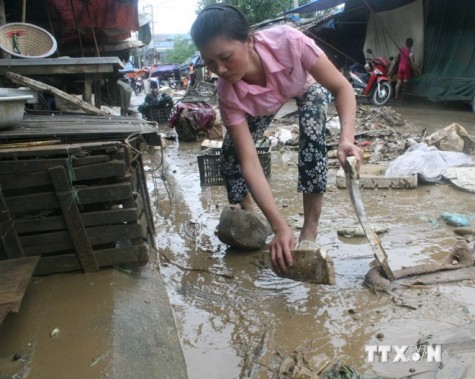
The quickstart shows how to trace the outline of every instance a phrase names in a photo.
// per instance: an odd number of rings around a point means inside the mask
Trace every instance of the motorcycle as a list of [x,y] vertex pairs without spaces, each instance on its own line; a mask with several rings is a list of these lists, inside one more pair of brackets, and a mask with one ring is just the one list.
[[[356,96],[368,98],[373,105],[382,106],[386,104],[391,98],[393,93],[393,89],[389,75],[390,60],[394,58],[387,59],[383,57],[374,57],[370,58],[367,58],[367,62],[364,67],[366,72],[359,71],[354,65],[350,68],[349,75]],[[368,48],[367,53],[372,54],[372,50]]]

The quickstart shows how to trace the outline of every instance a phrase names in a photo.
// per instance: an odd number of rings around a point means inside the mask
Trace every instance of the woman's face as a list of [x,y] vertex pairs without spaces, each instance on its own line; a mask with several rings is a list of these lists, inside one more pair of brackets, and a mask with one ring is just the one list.
[[207,44],[200,48],[201,56],[208,69],[230,83],[234,83],[242,79],[247,72],[249,67],[251,53],[253,49],[253,40],[250,34],[245,42],[234,40],[224,37],[216,37]]

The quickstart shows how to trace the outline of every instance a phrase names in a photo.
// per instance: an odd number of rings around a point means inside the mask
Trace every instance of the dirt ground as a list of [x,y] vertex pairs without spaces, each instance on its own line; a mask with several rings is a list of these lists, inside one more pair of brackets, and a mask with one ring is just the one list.
[[[156,211],[157,243],[160,254],[145,268],[147,275],[134,278],[133,296],[139,296],[143,284],[156,276],[163,280],[173,312],[189,378],[286,378],[281,362],[293,362],[307,367],[325,354],[333,363],[339,362],[353,367],[363,373],[395,378],[475,378],[475,333],[472,326],[475,319],[475,282],[470,280],[404,289],[390,294],[374,293],[362,285],[372,259],[370,246],[364,238],[346,238],[337,236],[336,229],[358,225],[347,191],[335,186],[336,169],[332,168],[317,240],[333,258],[336,274],[336,286],[320,286],[280,278],[260,263],[266,251],[245,253],[230,250],[218,240],[214,233],[222,207],[227,203],[224,187],[200,187],[196,155],[200,152],[200,142],[192,143],[172,143],[163,152],[163,161],[159,150],[146,156],[145,162],[152,205]],[[9,315],[0,328],[0,378],[118,378],[112,370],[106,342],[116,326],[109,316],[116,304],[109,289],[119,284],[123,294],[127,292],[126,273],[115,272],[113,279],[105,270],[97,274],[65,274],[33,279],[20,313]],[[455,245],[454,227],[445,224],[439,216],[445,211],[475,215],[474,194],[458,190],[448,184],[420,185],[413,190],[361,190],[370,223],[388,226],[389,231],[380,236],[392,269],[440,260]],[[404,132],[418,136],[424,128],[430,133],[457,121],[475,137],[475,117],[464,104],[435,104],[414,99],[393,106],[407,121]],[[272,152],[272,187],[281,212],[293,223],[296,236],[302,212],[301,198],[296,191],[296,151],[284,150]],[[365,345],[413,346],[430,335],[433,343],[442,345],[442,364],[412,361],[395,363],[369,362]],[[86,288],[93,300],[82,309],[76,304],[73,312],[63,304],[71,301],[72,286]],[[72,325],[75,332],[61,341],[49,335],[56,325]],[[31,347],[22,363],[12,361],[13,344],[20,349]],[[168,370],[157,370],[153,375],[132,377],[178,378]],[[152,322],[140,326],[147,334],[158,330]],[[146,306],[141,298],[130,311],[142,312]],[[168,304],[154,302],[151,313]],[[143,362],[152,361],[155,357],[142,354]],[[135,330],[138,326],[131,321],[127,326]],[[41,321],[43,328],[30,326]],[[127,362],[127,349],[123,354]]]

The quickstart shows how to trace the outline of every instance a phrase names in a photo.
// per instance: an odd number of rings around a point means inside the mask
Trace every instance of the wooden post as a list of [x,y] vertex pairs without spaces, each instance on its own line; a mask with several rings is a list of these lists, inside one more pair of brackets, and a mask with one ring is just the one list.
[[84,89],[83,100],[88,103],[91,104],[92,104],[92,78],[90,75],[86,75],[85,77],[84,84]]
[[[5,9],[4,0],[0,0],[0,26],[6,24],[6,18]],[[3,59],[10,59],[11,57],[11,55],[6,52],[5,51],[0,49],[0,58]]]
[[82,221],[80,213],[76,203],[74,199],[74,195],[70,186],[66,172],[63,166],[52,167],[48,170],[53,184],[56,191],[56,195],[61,207],[63,216],[69,232],[69,234],[75,248],[83,270],[87,272],[98,271],[99,269],[90,241]]
[[101,79],[100,75],[95,75],[94,78],[94,95],[95,97],[94,102],[95,100],[94,104],[96,108],[101,109],[102,103],[101,83]]

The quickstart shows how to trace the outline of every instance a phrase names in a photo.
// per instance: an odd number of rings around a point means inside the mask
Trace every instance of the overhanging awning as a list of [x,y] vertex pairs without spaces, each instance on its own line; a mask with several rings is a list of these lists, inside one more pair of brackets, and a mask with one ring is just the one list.
[[319,11],[335,7],[344,3],[347,0],[316,0],[314,1],[299,7],[283,12],[284,14],[295,13],[307,13]]

